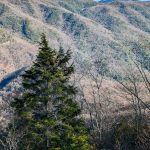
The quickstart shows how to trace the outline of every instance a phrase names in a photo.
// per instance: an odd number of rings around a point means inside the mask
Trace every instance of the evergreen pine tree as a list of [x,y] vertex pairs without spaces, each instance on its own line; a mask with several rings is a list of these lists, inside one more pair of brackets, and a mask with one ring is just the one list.
[[24,93],[20,97],[15,99],[12,103],[12,107],[14,108],[14,126],[16,131],[23,132],[23,136],[19,139],[18,149],[21,150],[89,150],[88,138],[86,130],[83,122],[81,118],[79,117],[80,113],[80,108],[78,104],[75,99],[76,93],[76,89],[69,83],[70,75],[73,73],[74,69],[73,65],[68,65],[71,58],[71,54],[69,50],[65,53],[61,46],[58,52],[57,52],[49,47],[44,33],[41,38],[39,53],[36,60],[31,68],[25,72],[23,76],[22,75],[23,81]]

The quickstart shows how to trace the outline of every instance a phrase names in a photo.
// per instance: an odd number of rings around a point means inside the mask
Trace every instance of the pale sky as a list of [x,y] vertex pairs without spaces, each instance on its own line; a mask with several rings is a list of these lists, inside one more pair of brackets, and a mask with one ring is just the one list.
[[[138,0],[141,1],[150,1],[150,0]],[[97,1],[102,1],[100,0],[94,0]]]

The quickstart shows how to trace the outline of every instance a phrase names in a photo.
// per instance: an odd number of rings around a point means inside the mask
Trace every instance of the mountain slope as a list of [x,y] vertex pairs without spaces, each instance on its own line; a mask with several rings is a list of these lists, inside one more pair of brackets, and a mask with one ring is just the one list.
[[45,32],[49,40],[50,45],[55,48],[61,45],[66,48],[71,48],[74,52],[74,60],[80,64],[83,64],[83,62],[90,63],[92,55],[93,60],[97,57],[103,57],[107,59],[108,67],[111,68],[112,75],[115,70],[127,65],[128,55],[132,49],[136,47],[138,51],[137,55],[143,58],[150,56],[149,48],[150,42],[150,3],[146,2],[132,2],[128,3],[122,2],[117,2],[106,4],[101,4],[94,2],[91,0],[78,0],[74,1],[66,0],[5,0],[0,0],[0,72],[0,79],[2,79],[5,75],[23,67],[31,64],[35,57],[37,51],[39,36],[42,32]]
[[[0,0],[0,114],[0,126],[4,128],[9,120],[10,113],[9,104],[11,98],[22,92],[21,81],[20,75],[25,68],[31,65],[38,52],[38,41],[42,32],[46,33],[50,46],[57,49],[60,45],[65,48],[71,48],[73,52],[73,57],[78,73],[83,73],[85,69],[91,67],[91,63],[103,60],[105,61],[103,66],[108,72],[107,76],[112,77],[105,80],[102,87],[106,95],[110,92],[110,94],[113,100],[125,105],[127,102],[119,96],[117,95],[116,86],[116,81],[111,79],[116,77],[116,73],[119,69],[119,76],[123,77],[122,70],[127,70],[130,59],[130,55],[133,54],[142,62],[150,62],[150,2],[127,2],[97,3],[92,0]],[[90,100],[90,88],[91,80],[86,78],[85,84],[88,90],[85,90],[86,96]],[[150,65],[144,65],[145,69],[150,70]],[[149,101],[149,97],[147,97],[145,101]]]

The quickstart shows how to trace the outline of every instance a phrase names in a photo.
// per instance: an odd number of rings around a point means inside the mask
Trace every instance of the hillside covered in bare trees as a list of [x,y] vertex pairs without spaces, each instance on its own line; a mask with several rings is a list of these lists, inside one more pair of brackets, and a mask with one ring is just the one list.
[[150,46],[150,2],[128,1],[115,1],[108,3],[97,2],[89,0],[0,0],[0,149],[5,150],[78,150],[149,150],[150,146]]

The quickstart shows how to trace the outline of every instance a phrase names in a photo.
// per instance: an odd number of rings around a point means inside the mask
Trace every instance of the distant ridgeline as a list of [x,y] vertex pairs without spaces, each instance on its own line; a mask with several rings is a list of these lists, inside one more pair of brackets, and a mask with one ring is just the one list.
[[96,1],[105,3],[108,2],[113,2],[115,0],[96,0]]
[[[107,2],[111,2],[116,1],[118,0],[94,0],[96,1],[106,3]],[[150,1],[150,0],[119,0],[122,1],[143,1],[141,2],[146,1],[144,2],[149,1]]]

